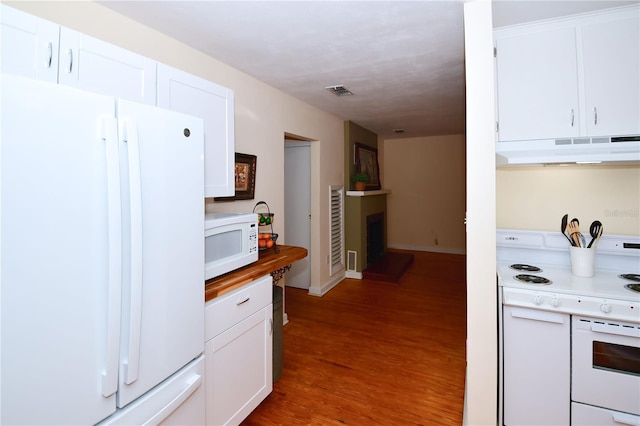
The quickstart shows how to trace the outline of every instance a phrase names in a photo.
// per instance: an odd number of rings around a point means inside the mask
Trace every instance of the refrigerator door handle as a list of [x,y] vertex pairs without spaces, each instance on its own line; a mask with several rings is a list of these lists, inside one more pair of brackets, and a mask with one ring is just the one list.
[[155,426],[161,423],[179,407],[201,386],[202,380],[202,376],[198,374],[194,374],[186,383],[186,388],[150,419],[143,423],[144,426]]
[[123,131],[123,140],[127,145],[129,181],[130,207],[130,217],[131,277],[131,297],[129,317],[129,336],[124,380],[125,384],[130,385],[138,379],[138,373],[140,354],[140,345],[142,310],[142,207],[140,161],[138,133],[135,123],[131,120],[124,120]]
[[119,343],[120,334],[121,302],[122,243],[121,238],[122,233],[121,212],[120,179],[119,156],[116,118],[105,118],[101,122],[101,138],[105,143],[107,183],[108,235],[108,278],[107,333],[105,370],[102,375],[102,395],[107,398],[117,391],[118,383]]

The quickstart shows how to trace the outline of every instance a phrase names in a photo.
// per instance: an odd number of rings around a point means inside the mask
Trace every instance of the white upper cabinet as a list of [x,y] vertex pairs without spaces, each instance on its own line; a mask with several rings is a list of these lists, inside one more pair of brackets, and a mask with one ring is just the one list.
[[110,44],[9,7],[2,5],[2,72],[58,83],[101,94],[120,97],[133,101],[152,105],[156,105],[156,62],[149,59]]
[[70,29],[62,27],[60,32],[59,71],[59,83],[89,91],[122,98],[132,101],[152,105],[156,105],[156,62],[137,54]]
[[57,82],[58,74],[59,25],[0,4],[1,40],[1,49],[2,55],[1,68],[3,73],[18,75],[51,82]]
[[637,13],[624,19],[618,19],[607,22],[590,24],[582,27],[583,62],[585,93],[585,112],[586,134],[590,136],[611,135],[640,134],[640,17]]
[[638,8],[632,7],[583,15],[579,17],[534,23],[495,30],[498,128],[498,141],[535,140],[580,137],[634,135],[640,134],[640,42]]
[[575,31],[571,28],[561,28],[545,31],[536,31],[496,40],[497,54],[497,92],[500,140],[523,140],[578,136],[579,132],[578,120],[579,106],[577,75],[577,57],[575,47]]
[[158,106],[202,118],[204,122],[205,144],[205,197],[233,196],[235,192],[234,175],[235,148],[234,139],[234,95],[232,90],[166,65],[158,64]]
[[97,93],[121,98],[140,103],[158,106],[204,119],[205,153],[205,197],[231,196],[235,195],[234,170],[235,159],[234,126],[234,94],[232,90],[105,42],[7,6],[0,3],[2,72],[62,84]]

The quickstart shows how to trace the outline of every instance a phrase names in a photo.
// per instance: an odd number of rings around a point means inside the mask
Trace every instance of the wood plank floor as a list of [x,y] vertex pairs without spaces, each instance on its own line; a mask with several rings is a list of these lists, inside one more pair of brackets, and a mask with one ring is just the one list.
[[445,254],[396,250],[416,255],[414,261],[397,283],[346,279],[321,298],[308,295],[305,290],[286,288],[286,310],[290,321],[284,328],[284,369],[271,394],[242,424],[246,426],[255,425],[461,425],[462,419],[465,371],[466,289],[465,256]]

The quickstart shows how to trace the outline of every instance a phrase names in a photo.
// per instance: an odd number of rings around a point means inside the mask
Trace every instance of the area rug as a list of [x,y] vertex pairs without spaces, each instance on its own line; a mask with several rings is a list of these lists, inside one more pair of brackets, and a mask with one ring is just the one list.
[[404,272],[410,266],[414,259],[414,255],[408,253],[386,252],[383,256],[372,264],[367,266],[363,272],[363,278],[379,281],[393,282],[397,282]]

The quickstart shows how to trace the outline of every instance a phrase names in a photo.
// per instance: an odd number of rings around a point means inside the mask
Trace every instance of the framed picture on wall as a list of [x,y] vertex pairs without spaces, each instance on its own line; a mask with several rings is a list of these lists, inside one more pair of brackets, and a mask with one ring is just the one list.
[[378,155],[377,149],[360,143],[355,143],[354,147],[355,149],[355,173],[365,173],[368,177],[368,181],[365,185],[366,190],[377,190],[381,189],[379,174]]
[[235,153],[234,177],[235,195],[227,197],[214,197],[214,201],[222,201],[243,200],[254,199],[257,156],[248,154]]

